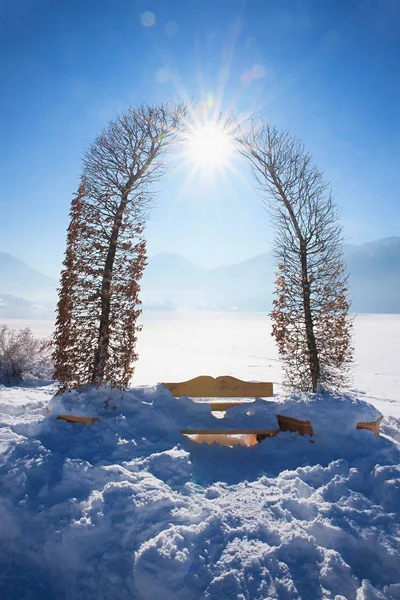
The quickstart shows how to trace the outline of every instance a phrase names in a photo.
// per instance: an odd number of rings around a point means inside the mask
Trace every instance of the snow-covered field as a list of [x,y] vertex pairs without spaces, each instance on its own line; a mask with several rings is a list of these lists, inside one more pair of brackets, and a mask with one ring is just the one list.
[[[276,349],[272,336],[269,319],[263,314],[200,312],[153,312],[145,313],[142,318],[143,328],[139,338],[138,349],[139,355],[133,385],[151,385],[164,381],[182,381],[204,373],[214,376],[226,374],[249,380],[272,381],[279,392],[282,376]],[[375,404],[383,414],[400,416],[400,315],[359,315],[355,321],[355,360],[353,390]],[[11,319],[7,322],[11,328],[30,327],[38,335],[46,336],[52,333],[53,325],[52,321]]]
[[[53,398],[53,385],[7,389],[0,386],[0,599],[87,600],[197,600],[336,599],[373,600],[400,599],[400,315],[358,316],[355,328],[356,367],[352,394],[341,398],[287,399],[280,388],[281,374],[268,323],[263,315],[192,313],[148,314],[144,316],[134,389],[124,394],[104,390]],[[206,407],[185,400],[176,400],[156,382],[188,379],[199,374],[229,374],[246,379],[273,381],[279,396],[272,403],[258,402],[251,416],[241,407],[229,409],[224,420],[215,419]],[[178,433],[180,428],[195,426],[272,426],[277,412],[312,420],[316,441],[287,432],[251,448],[198,445]],[[92,426],[74,425],[54,419],[57,414],[70,410],[103,417]],[[385,415],[380,438],[354,427],[357,420],[371,420],[379,414],[365,400]],[[43,336],[51,331],[50,323],[33,321],[29,325]],[[17,328],[27,323],[9,322]],[[45,412],[50,401],[51,413]]]

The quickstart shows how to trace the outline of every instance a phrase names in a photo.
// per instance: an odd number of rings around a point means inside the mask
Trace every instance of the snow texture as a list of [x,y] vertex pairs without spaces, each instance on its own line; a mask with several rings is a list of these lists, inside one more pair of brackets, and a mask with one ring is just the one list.
[[[0,597],[9,600],[128,600],[236,600],[294,599],[371,600],[400,599],[400,448],[400,422],[394,416],[384,420],[382,437],[355,427],[356,422],[374,420],[381,415],[376,408],[353,395],[333,397],[282,397],[228,409],[225,419],[215,419],[207,406],[186,398],[176,399],[162,386],[135,388],[124,393],[107,389],[88,389],[51,398],[55,389],[51,387],[0,389]],[[198,444],[178,433],[180,428],[276,427],[276,413],[311,420],[315,432],[314,441],[286,431],[251,448]],[[56,419],[58,414],[69,413],[102,417],[94,425],[72,424]]]
[[[53,399],[55,386],[34,384],[27,387],[0,388],[0,600],[207,600],[295,600],[400,600],[400,356],[400,315],[358,315],[355,324],[355,376],[352,394],[346,397],[287,397],[282,393],[280,364],[265,315],[197,313],[145,314],[138,348],[140,358],[134,380],[137,387],[125,393],[87,390]],[[230,408],[222,421],[210,414],[209,408],[184,399],[175,400],[157,381],[181,381],[200,374],[231,375],[247,380],[272,380],[278,396],[256,404]],[[197,444],[179,434],[179,428],[276,428],[276,413],[311,420],[315,434],[313,445],[308,437],[286,432],[250,448]],[[90,427],[55,419],[62,412],[103,417]],[[9,322],[12,328],[30,326],[38,336],[51,334],[51,321]],[[384,413],[380,437],[355,428],[355,422],[373,420]]]

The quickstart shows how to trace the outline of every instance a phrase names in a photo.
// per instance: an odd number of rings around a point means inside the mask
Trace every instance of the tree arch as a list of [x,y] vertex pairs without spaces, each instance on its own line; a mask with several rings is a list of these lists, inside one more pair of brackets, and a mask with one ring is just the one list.
[[[55,377],[60,383],[59,393],[87,384],[127,387],[134,371],[137,334],[140,329],[137,320],[140,314],[139,283],[146,264],[146,244],[143,234],[149,204],[152,197],[151,184],[165,173],[164,153],[190,123],[189,110],[183,105],[163,105],[155,108],[144,104],[137,108],[132,108],[109,123],[84,155],[82,176],[77,194],[72,200],[65,258],[62,271],[55,336]],[[325,387],[338,387],[343,381],[343,370],[352,362],[351,323],[348,317],[347,282],[341,248],[341,231],[332,197],[321,174],[299,140],[262,122],[244,131],[242,127],[233,127],[231,114],[227,120],[241,152],[250,162],[263,201],[271,212],[276,225],[277,295],[272,313],[273,329],[289,384],[303,391],[316,391]]]

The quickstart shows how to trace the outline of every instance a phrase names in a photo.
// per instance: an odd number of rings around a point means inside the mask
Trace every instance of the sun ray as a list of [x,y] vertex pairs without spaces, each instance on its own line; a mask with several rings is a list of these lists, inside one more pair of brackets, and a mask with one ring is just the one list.
[[188,159],[192,161],[199,168],[220,170],[225,167],[232,157],[233,151],[233,142],[229,133],[217,122],[211,120],[201,123],[196,123],[189,129],[188,133],[185,137],[185,153]]

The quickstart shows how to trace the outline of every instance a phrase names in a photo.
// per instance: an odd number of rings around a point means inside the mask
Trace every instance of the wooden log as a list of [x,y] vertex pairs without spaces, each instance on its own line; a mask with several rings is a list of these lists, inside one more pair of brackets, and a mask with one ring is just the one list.
[[246,382],[230,376],[222,376],[215,378],[208,376],[200,376],[184,382],[172,383],[162,383],[176,397],[186,396],[196,398],[206,398],[233,397],[231,398],[245,397],[256,398],[273,396],[273,384],[270,382]]
[[92,424],[96,422],[102,420],[98,417],[90,417],[80,416],[70,415],[64,414],[66,415],[59,415],[56,419],[64,420],[69,422],[76,423]]
[[358,422],[356,425],[356,429],[365,429],[373,431],[375,435],[379,436],[380,432],[380,424],[383,419],[383,415],[376,420],[377,421],[369,422]]
[[309,434],[310,436],[314,436],[312,427],[311,422],[307,420],[301,420],[281,415],[277,415],[279,427],[281,431],[286,431],[297,432],[301,435]]

